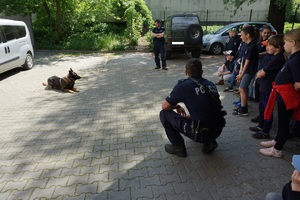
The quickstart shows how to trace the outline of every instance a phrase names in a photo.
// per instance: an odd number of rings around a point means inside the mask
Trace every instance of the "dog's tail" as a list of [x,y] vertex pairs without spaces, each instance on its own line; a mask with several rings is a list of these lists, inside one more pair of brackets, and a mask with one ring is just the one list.
[[44,86],[48,86],[48,84],[43,82],[42,85]]

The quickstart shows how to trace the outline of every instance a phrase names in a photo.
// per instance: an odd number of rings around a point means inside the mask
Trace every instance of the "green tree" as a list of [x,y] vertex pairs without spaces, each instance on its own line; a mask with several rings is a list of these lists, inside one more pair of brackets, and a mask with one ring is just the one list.
[[[103,30],[104,26],[102,22],[105,22],[107,18],[114,18],[116,21],[128,23],[125,32],[129,39],[135,43],[140,35],[143,27],[148,27],[152,19],[152,15],[148,8],[143,0],[13,0],[0,0],[0,13],[4,11],[6,15],[16,15],[31,16],[33,13],[36,17],[34,24],[34,29],[36,38],[42,38],[43,41],[47,40],[55,44],[63,44],[72,35],[82,33],[88,35],[87,30],[95,31],[97,27]],[[122,30],[119,34],[124,34]],[[90,27],[96,27],[93,29]]]
[[[294,3],[294,0],[270,0],[268,16],[267,18],[270,23],[275,27],[278,32],[279,33],[283,33],[285,20],[286,20],[286,13],[290,13],[288,12],[290,11],[286,12],[287,8],[289,8],[288,11]],[[248,5],[257,1],[258,0],[223,0],[224,4],[228,7],[230,5],[232,5],[236,8],[234,9],[239,9],[244,3],[248,3]]]
[[143,0],[120,0],[114,2],[112,11],[114,14],[115,19],[119,19],[121,21],[125,21],[127,25],[127,27],[125,31],[125,33],[130,39],[131,44],[136,44],[138,39],[141,35],[142,32],[147,30],[150,26],[152,23],[152,14]]

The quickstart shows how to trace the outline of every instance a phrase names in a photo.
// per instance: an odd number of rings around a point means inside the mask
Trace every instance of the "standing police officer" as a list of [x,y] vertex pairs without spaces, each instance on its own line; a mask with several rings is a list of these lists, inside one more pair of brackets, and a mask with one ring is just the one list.
[[[221,134],[222,130],[225,125],[225,121],[224,117],[227,113],[221,109],[223,108],[219,99],[219,95],[216,86],[210,81],[202,77],[202,64],[200,60],[196,58],[191,58],[186,65],[185,74],[188,78],[187,79],[179,80],[168,97],[167,96],[162,105],[162,110],[160,113],[160,119],[165,130],[167,136],[171,143],[165,145],[166,152],[182,157],[186,157],[187,155],[183,137],[180,135],[182,134],[196,142],[203,143],[202,153],[208,154],[214,151],[218,146],[216,139]],[[187,115],[184,109],[177,103],[184,103],[189,112],[190,116]]]
[[156,67],[155,69],[159,69],[161,68],[159,54],[160,53],[162,64],[162,68],[163,70],[167,70],[166,63],[165,53],[164,38],[164,34],[165,30],[164,28],[160,26],[161,22],[160,20],[155,20],[155,28],[153,28],[152,33],[154,48],[155,59]]

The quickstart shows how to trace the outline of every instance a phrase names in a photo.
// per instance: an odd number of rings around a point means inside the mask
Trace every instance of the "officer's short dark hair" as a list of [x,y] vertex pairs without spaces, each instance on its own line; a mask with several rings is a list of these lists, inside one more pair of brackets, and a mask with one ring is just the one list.
[[155,19],[155,23],[159,23],[160,25],[161,21],[162,20],[157,19],[156,21]]
[[202,76],[202,62],[197,58],[192,58],[188,60],[186,64],[186,71],[189,76]]

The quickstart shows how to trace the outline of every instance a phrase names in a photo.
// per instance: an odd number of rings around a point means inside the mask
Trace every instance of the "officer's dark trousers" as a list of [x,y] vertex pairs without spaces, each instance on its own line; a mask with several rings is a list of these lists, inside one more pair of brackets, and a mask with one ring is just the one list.
[[166,67],[166,61],[165,52],[165,48],[163,44],[155,44],[154,47],[153,51],[154,49],[155,60],[156,66],[161,67],[160,63],[159,52],[161,55],[162,67]]
[[[173,111],[169,110],[162,110],[160,113],[160,119],[165,130],[167,136],[172,145],[177,146],[184,146],[184,140],[181,134],[180,133],[193,140],[192,129],[191,125],[192,123],[191,119],[186,118]],[[220,135],[222,131],[223,126],[222,128],[216,129],[214,131],[210,131],[208,135],[201,140],[200,140],[196,142],[205,143],[209,143],[216,139]]]

